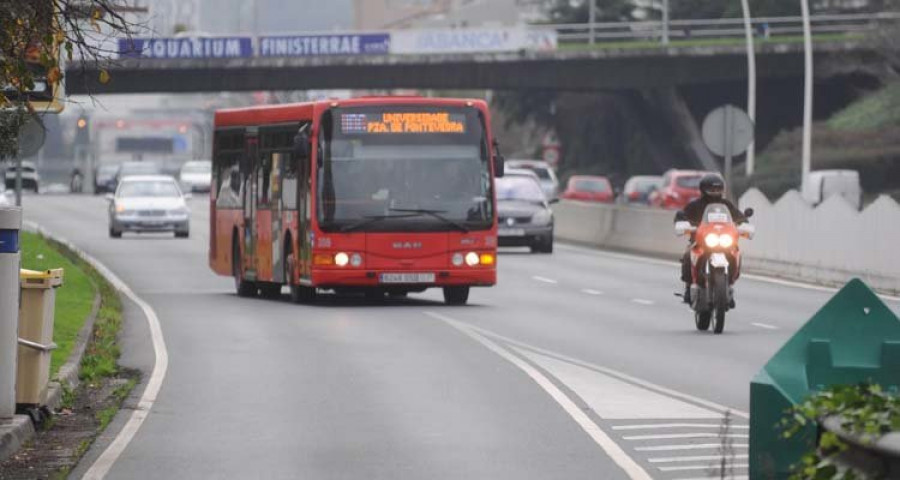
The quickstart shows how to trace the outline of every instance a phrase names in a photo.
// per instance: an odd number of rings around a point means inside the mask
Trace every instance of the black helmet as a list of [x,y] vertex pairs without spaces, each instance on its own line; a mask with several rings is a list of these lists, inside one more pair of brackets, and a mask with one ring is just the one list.
[[718,174],[706,174],[701,180],[699,184],[699,189],[703,197],[709,197],[718,199],[724,197],[725,185],[724,181]]

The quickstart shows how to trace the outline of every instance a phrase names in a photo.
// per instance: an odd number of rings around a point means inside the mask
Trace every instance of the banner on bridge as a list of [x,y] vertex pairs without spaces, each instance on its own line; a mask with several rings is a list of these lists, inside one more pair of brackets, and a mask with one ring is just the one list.
[[391,54],[427,54],[504,52],[524,50],[541,51],[555,50],[557,46],[557,31],[549,29],[502,28],[469,28],[465,29],[432,29],[395,31],[391,33]]
[[243,58],[254,56],[253,46],[251,37],[178,37],[176,38],[124,38],[118,40],[118,51],[120,57],[171,59]]
[[317,56],[350,55],[388,55],[391,41],[390,35],[386,33],[376,33],[374,34],[336,34],[314,35],[267,36],[259,38],[259,57],[294,57]]

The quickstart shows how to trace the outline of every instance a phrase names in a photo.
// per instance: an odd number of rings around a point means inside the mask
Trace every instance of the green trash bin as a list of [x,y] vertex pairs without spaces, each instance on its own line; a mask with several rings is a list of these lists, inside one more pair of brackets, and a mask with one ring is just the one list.
[[778,425],[790,408],[806,400],[811,394],[835,385],[850,385],[868,381],[879,384],[888,391],[900,391],[900,319],[860,280],[854,279],[839,292],[773,356],[750,384],[750,478],[754,480],[784,479],[803,456],[815,448],[819,429],[812,425],[787,440]]

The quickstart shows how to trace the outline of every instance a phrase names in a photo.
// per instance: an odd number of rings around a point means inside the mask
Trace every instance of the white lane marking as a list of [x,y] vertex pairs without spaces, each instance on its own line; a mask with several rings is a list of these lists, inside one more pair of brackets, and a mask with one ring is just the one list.
[[[716,475],[701,477],[696,477],[676,479],[674,480],[720,480],[723,478],[721,474]],[[738,476],[728,476],[727,479],[730,480],[749,480],[749,477],[745,475],[740,475]]]
[[626,440],[632,441],[651,440],[676,439],[705,438],[749,438],[749,434],[730,434],[708,433],[680,433],[678,434],[658,434],[646,435],[624,436],[622,437]]
[[661,417],[673,419],[721,419],[719,412],[661,394],[597,371],[517,347],[510,347],[515,351],[543,369],[579,396],[601,419],[628,420],[636,419],[647,420],[657,419]]
[[[680,263],[674,261],[664,260],[632,254],[618,253],[566,244],[557,241],[558,249],[593,254],[599,256],[615,259],[662,266],[676,267],[680,267]],[[760,282],[808,290],[830,293],[835,293],[839,291],[839,288],[829,287],[763,275],[757,274],[741,273],[743,278]],[[884,294],[877,294],[881,299],[897,303],[900,303],[900,296],[896,296]]]
[[64,238],[50,233],[33,222],[29,222],[37,231],[65,245],[94,267],[99,272],[120,292],[140,307],[146,318],[150,331],[155,357],[155,363],[146,387],[135,409],[120,432],[83,476],[81,480],[102,480],[139,430],[154,404],[166,374],[168,365],[168,354],[158,317],[152,307],[139,297],[105,265]]
[[[697,456],[675,457],[653,458],[647,459],[651,463],[675,463],[686,462],[709,461],[719,461],[723,459],[723,455],[710,455],[706,456]],[[749,458],[749,454],[736,454],[732,455],[728,455],[726,459],[730,460],[737,459],[744,460]]]
[[[676,471],[705,470],[710,470],[715,469],[717,472],[719,465],[698,465],[696,466],[678,466],[662,467],[664,466],[656,467],[665,472]],[[745,463],[743,464],[730,464],[725,467],[728,469],[749,468],[749,465]],[[712,477],[715,478],[721,478],[719,477]],[[741,478],[747,478],[746,476]]]
[[651,300],[636,298],[630,300],[634,303],[647,306],[651,306],[655,304],[655,302]]
[[603,450],[632,480],[651,480],[650,475],[619,446],[570,399],[545,376],[529,364],[509,352],[463,323],[443,315],[432,312],[423,312],[428,316],[444,322],[482,345],[502,358],[508,361],[521,370],[543,389]]
[[755,323],[751,323],[751,325],[764,329],[771,330],[778,330],[778,327],[771,325],[763,323],[753,322]]
[[558,281],[553,279],[548,278],[539,276],[533,276],[532,279],[539,282],[550,284],[558,284]]
[[[639,451],[653,452],[668,451],[702,450],[715,449],[723,448],[721,443],[713,443],[711,444],[696,444],[674,445],[667,445],[644,447],[636,447],[635,450]],[[728,448],[741,448],[739,449],[749,448],[749,444],[729,444]]]
[[[706,423],[669,423],[665,424],[628,425],[613,426],[613,430],[638,430],[645,429],[668,428],[710,428],[717,429],[721,428],[721,425]],[[745,425],[733,425],[728,428],[741,429],[749,429],[749,426]]]
[[473,325],[466,325],[466,327],[484,335],[501,341],[508,344],[520,347],[580,366],[591,369],[645,388],[676,398],[700,405],[722,413],[729,412],[738,417],[749,419],[749,413],[726,407],[722,405],[652,383],[612,369],[583,361],[522,342],[507,337]]
[[599,296],[604,294],[604,292],[598,290],[588,289],[582,289],[581,292],[584,293],[588,295]]

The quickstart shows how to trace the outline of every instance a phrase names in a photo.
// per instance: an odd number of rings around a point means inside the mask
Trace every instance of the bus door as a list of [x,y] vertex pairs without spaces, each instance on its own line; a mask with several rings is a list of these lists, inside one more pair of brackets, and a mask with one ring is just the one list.
[[256,166],[259,161],[257,131],[248,129],[245,141],[245,154],[244,159],[241,163],[241,174],[244,184],[242,199],[243,211],[243,254],[242,259],[246,279],[251,280],[256,280],[256,260],[257,226],[256,218],[257,214],[257,170]]
[[271,217],[269,237],[271,238],[271,278],[274,283],[285,283],[284,274],[285,268],[283,255],[284,251],[282,235],[283,230],[282,225],[283,199],[282,185],[283,171],[286,157],[284,153],[272,153],[270,157],[269,176],[264,181],[269,183],[269,206],[271,213]]

